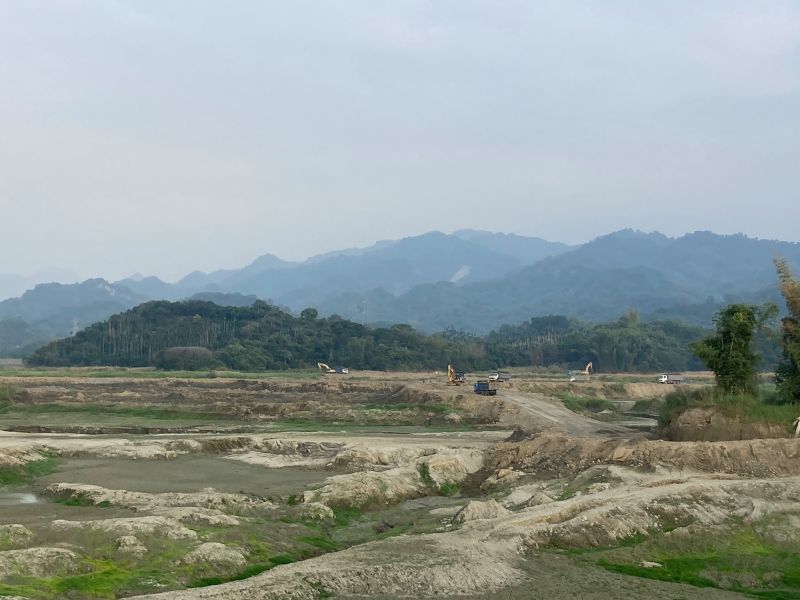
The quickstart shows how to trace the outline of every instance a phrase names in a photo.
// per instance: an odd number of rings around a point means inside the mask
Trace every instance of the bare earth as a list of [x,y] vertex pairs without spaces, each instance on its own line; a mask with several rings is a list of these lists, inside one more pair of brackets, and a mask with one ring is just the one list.
[[[67,504],[45,503],[16,512],[0,512],[0,524],[23,525],[33,533],[0,553],[0,581],[16,582],[26,562],[39,573],[80,572],[80,550],[34,545],[46,529],[58,532],[84,531],[116,541],[118,551],[141,557],[168,539],[175,543],[173,566],[214,564],[222,572],[246,565],[253,545],[211,541],[210,532],[232,532],[279,513],[332,525],[336,511],[413,510],[430,526],[425,532],[393,535],[272,568],[241,581],[134,596],[138,598],[205,599],[431,598],[435,597],[490,598],[743,598],[736,590],[704,588],[619,574],[582,561],[575,549],[612,548],[633,539],[662,534],[674,543],[725,531],[737,524],[748,524],[790,544],[800,509],[800,439],[765,439],[736,442],[669,442],[653,439],[618,422],[605,422],[572,412],[552,395],[557,389],[597,396],[623,388],[626,400],[663,395],[665,386],[633,382],[614,389],[602,382],[575,389],[562,382],[516,379],[493,398],[481,398],[422,374],[367,375],[365,381],[269,382],[182,381],[14,379],[29,404],[63,403],[75,406],[176,406],[202,414],[228,412],[249,426],[298,417],[340,422],[340,431],[213,431],[213,419],[206,430],[143,435],[0,432],[0,466],[14,467],[50,456],[61,457],[59,471],[36,479],[26,490]],[[378,426],[399,418],[429,428],[392,433],[354,428],[347,419],[363,419]],[[26,413],[21,409],[14,425],[24,424]],[[478,430],[457,430],[466,421]],[[70,425],[63,411],[59,427]],[[514,429],[526,432],[507,441]]]

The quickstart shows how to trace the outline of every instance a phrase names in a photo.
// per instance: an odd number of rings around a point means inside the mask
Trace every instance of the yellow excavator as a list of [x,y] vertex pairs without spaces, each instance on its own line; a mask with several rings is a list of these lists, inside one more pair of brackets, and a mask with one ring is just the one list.
[[319,370],[324,373],[331,374],[348,374],[350,370],[346,367],[342,367],[340,366],[332,368],[325,363],[318,362],[317,365]]
[[585,367],[583,371],[573,370],[569,372],[570,382],[574,382],[577,381],[577,377],[585,377],[588,379],[590,375],[593,371],[593,365],[590,361]]
[[459,371],[452,365],[448,365],[448,385],[462,385],[465,381],[465,375],[463,372]]

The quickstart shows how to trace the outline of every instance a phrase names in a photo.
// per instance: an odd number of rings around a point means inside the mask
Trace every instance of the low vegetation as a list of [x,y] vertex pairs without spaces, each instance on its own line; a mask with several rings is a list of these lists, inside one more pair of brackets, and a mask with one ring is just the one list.
[[0,486],[12,485],[22,485],[32,480],[37,477],[49,474],[55,472],[58,466],[58,458],[48,456],[39,460],[31,461],[18,466],[4,466],[0,467]]
[[798,410],[797,406],[774,403],[774,394],[762,397],[755,393],[728,393],[717,388],[709,387],[692,390],[678,389],[667,395],[660,406],[659,425],[664,428],[675,418],[686,410],[693,408],[715,408],[727,416],[739,422],[746,423],[753,423],[776,424],[784,427],[788,430],[790,425],[798,415]]
[[577,413],[599,413],[606,410],[613,411],[616,409],[614,403],[603,398],[585,397],[580,397],[569,394],[562,394],[558,396],[567,408]]
[[687,531],[680,535],[672,535],[668,532],[654,532],[650,536],[638,538],[611,548],[584,549],[572,552],[582,560],[588,560],[608,570],[622,574],[687,584],[698,587],[731,589],[752,597],[770,600],[788,600],[800,598],[800,564],[797,560],[797,554],[800,549],[795,535],[785,536],[777,532],[791,532],[794,527],[792,523],[767,519],[756,523],[739,523],[713,533]]

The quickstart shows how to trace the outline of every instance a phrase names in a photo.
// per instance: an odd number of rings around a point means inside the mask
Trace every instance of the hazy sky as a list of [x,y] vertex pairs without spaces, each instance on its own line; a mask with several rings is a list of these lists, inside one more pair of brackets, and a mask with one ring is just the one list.
[[702,229],[800,241],[800,3],[793,1],[540,1],[404,0],[400,1],[2,0],[0,8],[0,272],[30,273],[49,266],[70,267],[83,276],[122,277],[136,271],[174,279],[192,270],[239,266],[268,251],[295,260],[323,251],[439,229],[483,228],[578,242],[625,226],[674,234]]

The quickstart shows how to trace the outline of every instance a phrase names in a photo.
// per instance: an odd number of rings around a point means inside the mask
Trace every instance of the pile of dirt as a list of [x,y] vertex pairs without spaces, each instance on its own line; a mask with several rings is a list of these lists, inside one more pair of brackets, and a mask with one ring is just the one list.
[[239,518],[228,513],[240,514],[245,513],[262,513],[272,511],[275,505],[266,500],[241,494],[224,493],[208,488],[199,492],[185,493],[172,492],[155,494],[122,490],[114,490],[87,484],[56,483],[48,486],[44,492],[56,498],[74,500],[99,506],[110,506],[135,510],[183,522],[213,526],[236,526],[240,524]]
[[5,548],[22,546],[27,545],[33,537],[33,533],[26,527],[20,524],[7,524],[3,525],[0,525],[0,546]]
[[657,440],[625,440],[594,438],[573,438],[558,433],[540,435],[532,439],[517,443],[502,443],[487,454],[486,469],[490,475],[504,468],[511,468],[543,478],[577,473],[597,464],[616,464],[648,469],[659,467],[734,474],[753,477],[759,477],[800,474],[800,439],[768,439],[721,442],[676,442]]
[[316,600],[322,597],[346,595],[405,598],[458,595],[481,590],[488,594],[521,580],[523,574],[514,566],[518,558],[514,550],[506,546],[463,543],[455,537],[434,534],[410,537],[402,536],[367,544],[293,564],[281,566],[246,580],[207,588],[170,592],[145,597],[165,600],[204,599],[227,600]]
[[171,539],[197,539],[197,533],[185,527],[176,520],[159,516],[145,516],[141,517],[102,519],[97,520],[81,521],[55,520],[51,525],[53,530],[86,529],[108,532],[118,536],[135,536],[139,534],[157,535]]
[[74,552],[63,548],[47,547],[36,547],[19,550],[12,550],[0,552],[0,578],[4,579],[13,576],[36,577],[49,577],[68,574],[77,572],[81,567],[80,560]]
[[221,565],[240,568],[246,564],[246,560],[242,553],[237,550],[227,547],[221,543],[203,543],[180,560],[179,562],[183,564],[199,564],[197,563],[216,565]]
[[117,549],[121,553],[130,555],[139,559],[147,553],[147,549],[140,541],[137,537],[129,535],[119,537],[116,541]]
[[510,511],[494,500],[486,501],[471,501],[457,512],[454,518],[456,522],[462,523],[482,519],[492,519],[510,514]]
[[774,423],[744,422],[727,415],[717,406],[707,408],[691,408],[683,412],[673,419],[661,432],[662,436],[672,441],[717,441],[744,440],[768,438],[786,438],[791,436],[790,423],[782,425]]
[[28,463],[45,459],[46,455],[42,448],[30,445],[19,447],[4,447],[0,448],[0,469],[7,470],[21,470]]
[[274,509],[274,505],[267,500],[247,495],[219,492],[210,487],[197,492],[171,492],[155,494],[125,490],[115,490],[87,484],[55,483],[46,487],[46,493],[60,499],[76,499],[90,502],[95,505],[107,505],[138,510],[153,510],[169,507],[196,507],[228,512],[267,512]]
[[[328,477],[320,488],[307,491],[303,494],[303,501],[307,503],[318,502],[330,507],[356,507],[383,506],[395,504],[401,501],[435,494],[441,486],[449,484],[461,484],[469,477],[479,471],[483,465],[483,452],[471,449],[442,449],[430,456],[425,455],[410,462],[404,460],[403,465],[383,470],[363,471]],[[393,456],[407,458],[405,452]]]

